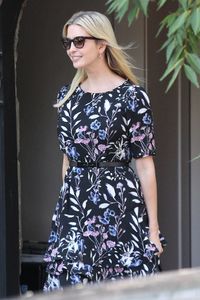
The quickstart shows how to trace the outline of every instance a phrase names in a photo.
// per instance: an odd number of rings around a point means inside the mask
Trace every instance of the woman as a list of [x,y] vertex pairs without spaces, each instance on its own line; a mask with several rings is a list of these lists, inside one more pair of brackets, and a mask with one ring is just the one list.
[[[49,247],[45,255],[45,261],[49,263],[47,267],[48,277],[43,290],[57,289],[67,285],[86,282],[96,282],[107,279],[115,279],[128,277],[143,276],[156,273],[158,269],[158,257],[162,253],[164,240],[160,235],[157,214],[157,196],[154,164],[152,156],[155,155],[155,149],[152,114],[148,97],[144,89],[137,85],[137,81],[131,69],[131,65],[127,56],[117,43],[112,27],[107,17],[97,12],[86,11],[74,14],[63,27],[63,45],[77,72],[71,84],[63,87],[59,92],[56,106],[58,110],[58,125],[57,129],[60,148],[64,153],[63,158],[63,182],[52,223],[52,230],[49,241]],[[129,165],[131,158],[135,158],[137,176]]]

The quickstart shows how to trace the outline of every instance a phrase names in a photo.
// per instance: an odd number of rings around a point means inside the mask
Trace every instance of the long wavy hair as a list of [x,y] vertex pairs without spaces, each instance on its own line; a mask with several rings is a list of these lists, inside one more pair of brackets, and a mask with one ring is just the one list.
[[[74,14],[65,24],[63,28],[62,35],[63,38],[67,37],[67,31],[69,25],[78,25],[85,29],[90,35],[106,42],[105,57],[108,66],[112,71],[125,79],[129,79],[133,84],[137,84],[138,82],[137,78],[132,71],[134,67],[131,61],[131,57],[124,51],[129,47],[122,47],[118,44],[111,24],[108,18],[104,15],[98,12],[94,11],[81,11]],[[87,78],[87,74],[83,68],[79,68],[74,77],[70,86],[69,90],[63,99],[53,106],[55,107],[59,107],[65,103],[73,93],[79,84],[83,82]]]

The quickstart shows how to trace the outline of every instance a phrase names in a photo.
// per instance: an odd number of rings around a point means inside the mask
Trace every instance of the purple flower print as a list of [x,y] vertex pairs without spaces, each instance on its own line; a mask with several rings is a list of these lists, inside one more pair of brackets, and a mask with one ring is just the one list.
[[90,223],[87,227],[87,230],[82,234],[85,236],[92,236],[97,237],[99,234],[99,232],[94,229],[96,228],[92,225]]
[[116,242],[109,240],[105,242],[107,243],[105,244],[109,247],[107,248],[111,248],[115,247],[116,243]]
[[95,120],[90,124],[90,128],[93,130],[98,130],[100,128],[101,124],[99,121]]
[[85,132],[86,131],[88,127],[86,125],[84,126],[80,126],[79,129],[80,132]]
[[99,144],[98,147],[98,149],[102,152],[104,152],[106,150],[107,146],[103,144]]
[[64,267],[64,263],[62,262],[58,265],[57,269],[59,273],[62,273]]
[[84,224],[86,225],[90,224],[94,224],[96,220],[96,216],[93,216],[92,220],[90,217],[88,220],[86,220]]
[[89,144],[90,140],[91,139],[85,138],[78,138],[74,140],[74,143],[78,144],[82,144],[80,143],[85,144]]

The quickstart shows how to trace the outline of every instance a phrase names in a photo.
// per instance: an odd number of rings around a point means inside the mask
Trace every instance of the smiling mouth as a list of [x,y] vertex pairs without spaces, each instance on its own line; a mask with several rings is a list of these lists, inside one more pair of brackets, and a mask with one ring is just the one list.
[[74,57],[70,57],[72,61],[76,61],[80,59],[82,57],[78,56],[72,56]]

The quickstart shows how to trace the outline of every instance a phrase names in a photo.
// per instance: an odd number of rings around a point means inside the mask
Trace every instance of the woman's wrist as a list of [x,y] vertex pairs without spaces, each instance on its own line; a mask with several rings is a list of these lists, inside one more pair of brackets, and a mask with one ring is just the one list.
[[159,230],[159,225],[157,224],[153,224],[155,225],[149,225],[149,233],[152,234],[158,234]]

